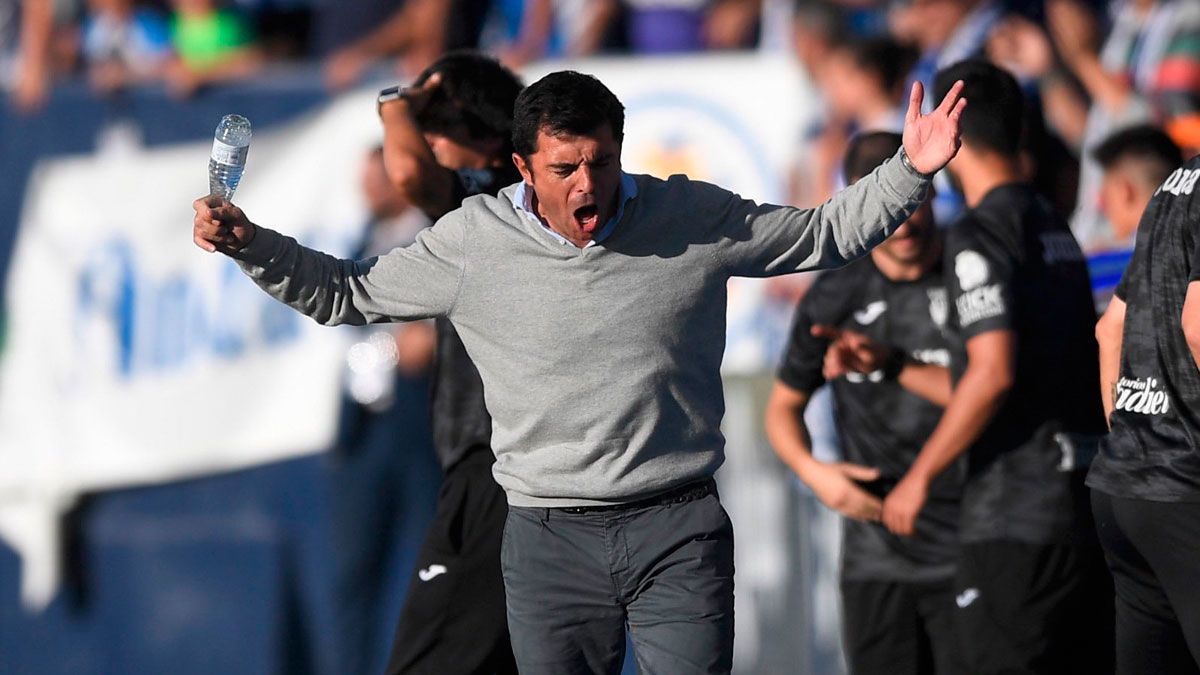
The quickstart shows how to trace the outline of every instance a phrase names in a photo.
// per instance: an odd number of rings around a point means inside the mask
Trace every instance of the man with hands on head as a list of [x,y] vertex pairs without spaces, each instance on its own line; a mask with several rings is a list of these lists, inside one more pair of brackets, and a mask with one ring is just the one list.
[[[500,544],[507,511],[505,495],[492,477],[491,419],[486,408],[481,378],[453,324],[443,316],[435,319],[437,340],[431,391],[433,441],[445,477],[439,490],[437,510],[421,548],[397,628],[387,673],[515,673],[500,565]],[[455,51],[442,56],[417,77],[407,89],[394,88],[380,93],[378,110],[384,129],[383,159],[392,188],[434,220],[446,214],[474,194],[492,195],[520,179],[511,161],[512,108],[523,85],[514,74],[491,57],[471,51]]]
[[523,181],[492,196],[471,197],[421,234],[413,245],[364,261],[341,260],[302,247],[291,238],[253,224],[238,207],[213,197],[195,201],[194,238],[203,249],[227,253],[266,292],[325,325],[446,317],[454,325],[482,377],[497,461],[493,473],[507,494],[509,508],[501,555],[513,648],[520,673],[610,672],[621,664],[627,625],[642,673],[729,673],[733,654],[733,533],[711,477],[723,460],[721,368],[728,279],[733,276],[768,276],[843,265],[882,241],[923,202],[930,179],[958,150],[958,121],[966,105],[956,85],[931,114],[920,114],[921,87],[913,88],[902,150],[865,178],[814,210],[757,204],[713,185],[674,176],[666,180],[621,171],[624,110],[618,99],[594,77],[566,71],[549,74],[522,92],[514,109],[513,158]]
[[[1095,314],[1085,259],[1065,222],[1022,180],[1018,160],[1023,100],[1013,77],[986,61],[966,61],[939,72],[936,87],[940,90],[962,80],[973,105],[963,116],[963,149],[947,167],[967,199],[968,211],[946,232],[945,271],[953,390],[932,385],[930,374],[904,364],[897,381],[924,384],[923,395],[946,405],[944,415],[906,474],[883,502],[882,520],[891,532],[911,536],[918,517],[927,507],[932,481],[966,452],[968,459],[962,504],[955,621],[971,673],[1032,672],[1112,672],[1112,654],[1095,636],[1111,634],[1111,582],[1101,565],[1083,480],[1089,457],[1082,441],[1104,429],[1097,387],[1096,344],[1090,333]],[[862,335],[848,335],[830,351],[846,367],[869,368],[889,358],[887,350]]]
[[[949,470],[934,480],[928,507],[923,510],[912,537],[898,537],[879,524],[883,496],[910,465],[941,416],[941,407],[905,389],[896,378],[904,361],[937,366],[948,383],[949,352],[937,318],[946,312],[946,295],[941,276],[941,238],[928,200],[885,242],[849,266],[824,273],[802,299],[766,411],[766,431],[777,453],[826,505],[848,518],[843,527],[841,569],[843,643],[850,674],[907,675],[965,673],[952,626],[954,562],[957,554],[958,505],[962,475]],[[803,414],[812,393],[827,382],[832,388],[844,463],[823,463],[811,455]],[[852,331],[891,347],[896,360],[866,374],[846,369],[838,355],[825,356],[832,339]],[[847,181],[856,181],[896,152],[902,142],[899,134],[877,132],[857,136],[849,146],[844,164]],[[836,350],[845,339],[832,342]]]

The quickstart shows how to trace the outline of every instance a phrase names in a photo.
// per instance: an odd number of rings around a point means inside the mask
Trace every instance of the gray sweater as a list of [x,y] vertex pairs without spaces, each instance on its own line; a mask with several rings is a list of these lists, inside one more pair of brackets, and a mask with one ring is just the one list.
[[452,321],[481,374],[493,426],[496,479],[515,506],[570,506],[628,502],[712,475],[724,460],[724,440],[720,427],[725,405],[719,369],[724,349],[728,278],[735,276],[759,277],[845,265],[883,240],[921,203],[928,183],[894,157],[870,175],[815,209],[760,205],[712,185],[676,176],[666,180],[636,175],[638,195],[627,203],[621,222],[604,242],[581,249],[561,242],[540,224],[520,215],[509,200],[515,185],[493,197],[475,196],[422,233],[411,246],[363,261],[342,260],[299,246],[295,240],[264,228],[237,257],[244,271],[269,294],[324,325],[357,324],[446,316]]

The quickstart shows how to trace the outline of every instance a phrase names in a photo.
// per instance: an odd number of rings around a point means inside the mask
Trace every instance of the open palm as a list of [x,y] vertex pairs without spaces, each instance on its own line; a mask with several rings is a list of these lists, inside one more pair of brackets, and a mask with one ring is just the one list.
[[931,174],[943,168],[956,154],[960,145],[960,133],[959,120],[968,100],[960,97],[964,84],[960,79],[952,86],[939,106],[928,114],[920,114],[924,93],[922,82],[914,82],[911,92],[903,132],[903,147],[913,166],[922,173]]

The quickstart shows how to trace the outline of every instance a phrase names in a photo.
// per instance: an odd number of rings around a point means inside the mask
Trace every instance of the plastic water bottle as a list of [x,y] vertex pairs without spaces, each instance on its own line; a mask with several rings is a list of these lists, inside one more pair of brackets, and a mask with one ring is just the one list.
[[209,165],[209,182],[211,195],[231,200],[243,174],[251,138],[251,124],[246,118],[234,113],[223,117],[216,129]]

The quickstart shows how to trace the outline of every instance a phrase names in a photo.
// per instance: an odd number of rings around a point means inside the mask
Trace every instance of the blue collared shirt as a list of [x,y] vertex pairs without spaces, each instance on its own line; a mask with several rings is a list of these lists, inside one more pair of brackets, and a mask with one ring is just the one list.
[[[625,206],[629,201],[637,196],[637,187],[636,183],[631,175],[622,171],[618,199],[618,208],[613,217],[609,219],[590,241],[582,248],[587,248],[605,240],[615,229],[623,214]],[[516,210],[540,225],[545,231],[564,244],[573,244],[567,239],[544,224],[537,215],[532,203],[532,193],[525,182],[521,182],[511,196],[511,200]]]

